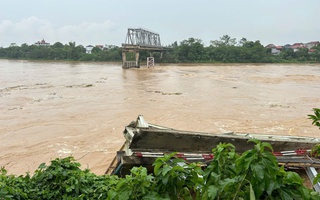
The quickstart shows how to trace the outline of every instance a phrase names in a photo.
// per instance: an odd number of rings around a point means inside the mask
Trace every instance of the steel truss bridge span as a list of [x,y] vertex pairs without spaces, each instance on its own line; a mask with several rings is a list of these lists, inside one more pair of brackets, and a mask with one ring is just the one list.
[[[160,35],[151,31],[145,29],[139,28],[128,28],[127,34],[126,36],[125,43],[122,44],[122,67],[125,68],[131,68],[135,67],[138,68],[140,67],[139,60],[139,50],[145,50],[161,52],[161,56],[162,56],[162,52],[167,50],[170,48],[164,47],[161,44]],[[134,52],[135,54],[135,61],[128,61],[126,60],[126,56],[127,52]]]
[[134,46],[138,46],[144,48],[142,47],[151,48],[159,48],[163,47],[161,45],[160,35],[157,33],[152,32],[141,28],[133,29],[135,28],[129,28],[127,32],[125,43],[121,46],[129,46],[127,47]]

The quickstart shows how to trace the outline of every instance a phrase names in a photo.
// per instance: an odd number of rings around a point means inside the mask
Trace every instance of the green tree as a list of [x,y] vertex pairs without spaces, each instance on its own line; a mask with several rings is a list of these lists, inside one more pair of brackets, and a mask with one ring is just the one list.
[[280,55],[282,58],[283,59],[288,61],[293,60],[297,59],[296,58],[295,51],[294,53],[293,49],[289,48],[290,49],[286,49],[281,52]]
[[177,54],[178,58],[177,59],[182,62],[200,62],[205,60],[205,49],[200,39],[190,38],[187,40],[183,40],[177,48]]
[[57,42],[53,44],[52,47],[52,48],[56,48],[60,49],[64,47],[64,46],[61,42]]
[[224,36],[220,37],[220,40],[215,40],[210,42],[211,46],[217,47],[226,46],[234,46],[236,43],[236,39],[234,38],[232,38],[228,35],[222,35]]
[[98,47],[93,47],[92,52],[92,54],[98,54],[102,52],[102,51],[103,50]]
[[296,58],[297,60],[302,61],[307,61],[309,58],[308,50],[309,51],[307,48],[300,48],[296,53],[295,51]]
[[245,38],[241,38],[239,42],[238,43],[239,46],[243,46],[249,41]]

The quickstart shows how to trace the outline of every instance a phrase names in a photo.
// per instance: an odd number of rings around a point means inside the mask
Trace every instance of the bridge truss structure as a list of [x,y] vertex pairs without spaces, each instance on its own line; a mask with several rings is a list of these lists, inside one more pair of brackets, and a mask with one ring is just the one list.
[[[145,29],[139,28],[128,28],[127,34],[126,36],[125,43],[122,44],[122,62],[123,60],[122,67],[125,68],[130,68],[134,67],[138,68],[140,67],[139,60],[139,50],[147,50],[157,52],[161,52],[161,56],[162,56],[162,52],[168,49],[167,47],[163,47],[161,44],[160,36],[159,34]],[[135,54],[135,61],[127,61],[126,58],[126,53],[129,52],[134,52]]]
[[145,47],[161,48],[160,34],[156,33],[140,28],[137,29],[129,28],[127,34],[126,39],[124,44],[127,45],[133,45],[142,47],[147,48]]

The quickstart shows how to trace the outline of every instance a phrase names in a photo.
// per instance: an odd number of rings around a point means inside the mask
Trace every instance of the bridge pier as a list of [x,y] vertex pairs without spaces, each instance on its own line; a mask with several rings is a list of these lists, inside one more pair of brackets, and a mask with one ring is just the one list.
[[127,69],[130,68],[140,68],[139,59],[139,57],[140,55],[138,50],[133,51],[135,54],[135,61],[127,61],[127,57],[126,56],[127,52],[133,52],[129,50],[123,50],[122,53],[122,67]]
[[[140,68],[139,60],[139,56],[140,56],[139,50],[133,50],[135,51],[129,50],[122,50],[122,67],[126,69],[131,68]],[[127,61],[127,52],[134,52],[135,54],[135,61]]]
[[126,52],[124,51],[122,51],[122,63],[125,63],[126,61]]
[[140,57],[139,51],[136,51],[135,54],[135,59],[137,68],[139,68],[140,67],[139,62],[139,55]]

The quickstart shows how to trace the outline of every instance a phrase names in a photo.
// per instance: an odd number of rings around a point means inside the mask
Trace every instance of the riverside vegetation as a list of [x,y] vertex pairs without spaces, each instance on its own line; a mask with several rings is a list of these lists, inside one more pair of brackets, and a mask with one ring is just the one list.
[[[216,63],[277,63],[300,62],[320,62],[320,46],[313,47],[314,51],[315,52],[309,53],[308,49],[301,48],[296,52],[289,48],[284,50],[278,55],[272,55],[269,49],[265,48],[259,41],[250,41],[245,38],[243,38],[237,42],[235,38],[225,35],[218,40],[211,41],[209,46],[204,46],[203,42],[199,39],[191,38],[169,45],[170,49],[164,53],[162,59],[159,52],[153,52],[153,55],[158,62],[171,63],[188,63],[193,62]],[[15,59],[46,60],[62,60],[85,61],[122,61],[122,51],[120,47],[113,45],[109,45],[108,48],[101,49],[97,47],[94,47],[91,54],[86,54],[86,50],[84,46],[78,45],[74,42],[69,42],[67,45],[57,42],[49,47],[23,44],[20,46],[15,46],[4,48],[0,48],[0,58]],[[142,50],[140,53],[140,59],[145,60],[150,55],[150,51]],[[127,53],[127,60],[134,60],[134,53]]]
[[[0,173],[0,199],[107,199],[132,200],[141,199],[148,200],[159,199],[190,200],[199,199],[203,200],[212,199],[248,199],[252,200],[259,199],[280,199],[291,200],[295,199],[308,200],[315,200],[320,199],[320,194],[303,186],[303,180],[297,173],[285,170],[283,166],[279,167],[276,157],[272,153],[272,147],[269,143],[261,142],[253,139],[248,142],[255,142],[254,148],[241,154],[236,153],[235,147],[231,144],[220,144],[212,150],[214,158],[204,170],[201,163],[187,163],[184,159],[175,158],[175,153],[169,154],[157,159],[153,164],[154,168],[154,174],[147,174],[147,169],[143,167],[134,167],[129,174],[123,178],[113,175],[95,175],[88,169],[81,170],[79,163],[72,157],[60,158],[51,161],[51,165],[41,164],[33,175],[28,174],[19,176],[9,175],[3,167]],[[314,115],[308,115],[314,125],[320,128],[320,109],[314,108]],[[317,157],[320,153],[320,146],[316,145],[313,149],[311,155]],[[314,183],[320,180],[320,174],[315,178]]]

